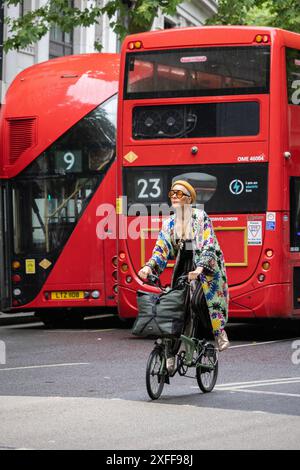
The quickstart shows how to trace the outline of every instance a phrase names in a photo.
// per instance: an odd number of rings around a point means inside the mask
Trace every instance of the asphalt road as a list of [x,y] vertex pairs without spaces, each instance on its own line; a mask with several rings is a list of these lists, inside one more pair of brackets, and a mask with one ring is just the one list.
[[218,381],[213,393],[202,394],[194,379],[176,376],[165,386],[161,398],[154,402],[147,395],[145,384],[145,368],[147,359],[154,342],[133,337],[128,329],[121,328],[117,318],[86,319],[82,329],[48,329],[40,323],[0,326],[0,449],[173,449],[300,449],[300,322],[272,326],[232,324],[227,329],[231,342],[230,349],[220,354]]

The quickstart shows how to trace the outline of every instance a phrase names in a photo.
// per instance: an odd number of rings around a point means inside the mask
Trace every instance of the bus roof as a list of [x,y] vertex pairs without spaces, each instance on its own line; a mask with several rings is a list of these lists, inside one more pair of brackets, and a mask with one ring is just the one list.
[[[0,176],[9,177],[17,173],[26,166],[60,136],[87,114],[118,91],[119,69],[119,54],[94,53],[62,57],[34,65],[19,73],[10,86],[6,94],[5,102],[1,110],[0,125],[1,134],[0,163]],[[35,119],[36,125],[34,151],[29,152],[29,147],[12,166],[9,156],[9,148],[10,132],[8,128],[10,123],[24,122],[26,118]]]
[[[195,47],[201,45],[212,45],[240,44],[247,45],[255,43],[255,36],[258,34],[268,34],[272,41],[277,36],[291,40],[298,38],[299,43],[299,34],[277,28],[250,26],[203,26],[199,27],[175,28],[159,31],[152,31],[145,33],[134,34],[126,37],[123,44],[123,52],[129,42],[138,41],[142,41],[142,47],[140,50],[170,47]],[[228,34],[230,29],[230,35]]]

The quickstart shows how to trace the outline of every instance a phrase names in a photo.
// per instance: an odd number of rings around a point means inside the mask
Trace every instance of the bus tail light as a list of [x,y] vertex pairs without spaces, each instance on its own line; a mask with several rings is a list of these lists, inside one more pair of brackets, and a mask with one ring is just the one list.
[[265,275],[261,273],[261,274],[258,275],[258,280],[259,282],[263,282],[265,279]]
[[15,274],[12,276],[12,280],[14,284],[19,283],[22,279],[20,275],[19,274]]
[[12,268],[15,270],[20,268],[21,267],[21,263],[20,262],[15,260],[15,261],[12,262]]
[[265,252],[266,256],[269,258],[271,258],[272,257],[274,253],[272,249],[267,249]]
[[132,41],[128,43],[128,49],[132,50],[136,49],[140,49],[144,46],[143,45],[141,41]]
[[266,261],[267,262],[264,262],[262,263],[262,267],[264,270],[268,270],[270,267],[270,263]]
[[113,266],[117,267],[118,261],[117,256],[115,256],[112,258],[112,262]]
[[130,276],[126,276],[126,281],[127,283],[131,283],[132,281],[132,277]]
[[116,283],[113,287],[114,294],[115,292],[117,295],[118,291],[118,286]]
[[255,42],[258,43],[268,43],[270,40],[270,36],[266,34],[259,34],[255,36]]
[[13,290],[13,295],[16,297],[21,295],[21,290],[18,288],[17,288]]
[[124,273],[128,271],[128,264],[124,263],[121,265],[121,271]]
[[115,270],[114,272],[113,270],[112,276],[114,280],[117,280],[117,276],[118,278],[117,274],[117,270]]
[[127,255],[123,252],[120,252],[119,254],[119,258],[120,260],[124,260],[126,256]]

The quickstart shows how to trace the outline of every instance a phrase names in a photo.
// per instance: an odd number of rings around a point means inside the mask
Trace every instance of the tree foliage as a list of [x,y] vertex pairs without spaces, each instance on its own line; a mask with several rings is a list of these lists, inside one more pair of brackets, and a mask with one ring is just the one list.
[[270,26],[281,28],[300,33],[300,0],[219,0],[218,5],[218,13],[206,21],[206,24],[218,24]]
[[[94,5],[88,6],[82,10],[71,6],[69,0],[48,0],[46,4],[33,11],[30,11],[23,16],[17,19],[6,17],[5,22],[7,25],[9,33],[8,37],[3,46],[6,52],[11,49],[19,49],[35,43],[43,37],[53,26],[58,26],[63,32],[70,32],[74,27],[81,26],[87,27],[98,23],[103,15],[107,15],[111,26],[113,30],[121,40],[128,34],[150,30],[154,19],[157,15],[159,10],[164,14],[172,15],[176,12],[176,8],[183,0],[109,0],[104,6],[100,6],[96,1]],[[22,0],[3,0],[7,6],[20,4]],[[101,43],[95,43],[96,49],[101,50]]]

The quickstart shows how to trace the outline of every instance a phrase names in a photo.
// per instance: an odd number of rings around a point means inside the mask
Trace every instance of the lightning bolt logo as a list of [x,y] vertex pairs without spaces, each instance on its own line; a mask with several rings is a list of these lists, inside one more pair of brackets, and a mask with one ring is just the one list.
[[242,193],[244,189],[244,185],[242,181],[237,179],[236,179],[232,181],[231,182],[229,186],[230,192],[235,195],[238,195]]

